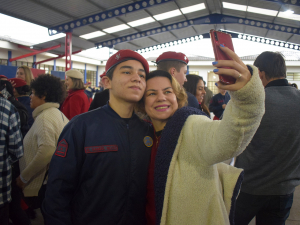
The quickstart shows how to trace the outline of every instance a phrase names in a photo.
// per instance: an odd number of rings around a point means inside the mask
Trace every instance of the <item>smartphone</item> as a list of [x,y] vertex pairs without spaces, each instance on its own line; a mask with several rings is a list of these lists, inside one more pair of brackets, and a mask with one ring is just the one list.
[[[233,60],[228,56],[220,49],[219,45],[222,44],[227,47],[233,51],[234,51],[231,35],[220,31],[216,31],[212,29],[211,31],[210,29],[210,35],[214,52],[216,62],[218,60]],[[236,80],[236,79],[230,76],[219,74],[219,81],[225,84],[234,84]],[[230,70],[230,67],[222,67],[225,68],[229,68]]]

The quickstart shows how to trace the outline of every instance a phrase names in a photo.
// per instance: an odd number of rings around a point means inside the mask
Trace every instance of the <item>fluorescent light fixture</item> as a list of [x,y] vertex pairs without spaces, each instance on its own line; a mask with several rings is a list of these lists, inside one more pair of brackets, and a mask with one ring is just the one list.
[[96,32],[89,33],[84,35],[78,36],[85,39],[90,39],[101,36],[105,35],[106,34],[100,31],[96,31]]
[[148,17],[138,20],[127,23],[129,25],[132,27],[136,27],[142,25],[150,23],[156,21],[151,17]]
[[182,13],[186,14],[189,13],[201,10],[206,8],[204,3],[200,3],[202,4],[193,5],[188,7],[182,8],[181,9]]
[[275,16],[277,15],[277,11],[273,10],[264,9],[255,7],[248,6],[247,11],[250,12],[260,14],[271,16]]
[[290,10],[286,10],[288,11],[282,12],[288,15],[290,15],[294,13],[294,11]]
[[122,25],[119,25],[112,27],[104,29],[103,31],[109,33],[113,33],[127,29],[131,28],[129,26],[125,24],[120,24]]
[[174,17],[181,15],[182,15],[179,9],[178,9],[176,10],[175,10],[164,13],[152,16],[157,20],[163,20]]
[[230,3],[226,2],[223,2],[223,8],[226,8],[234,10],[245,11],[247,10],[247,6],[243,5]]
[[288,14],[285,12],[280,12],[278,15],[278,17],[292,20],[300,21],[300,15],[298,14]]

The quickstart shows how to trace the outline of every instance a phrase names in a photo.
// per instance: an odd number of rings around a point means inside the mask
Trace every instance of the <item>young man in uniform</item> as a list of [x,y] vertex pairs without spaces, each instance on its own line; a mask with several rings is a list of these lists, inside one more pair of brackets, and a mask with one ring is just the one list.
[[147,175],[150,158],[153,131],[151,127],[135,115],[133,111],[134,105],[143,97],[146,85],[145,78],[149,71],[149,66],[146,60],[136,52],[129,50],[120,50],[109,58],[105,67],[106,76],[102,78],[105,87],[109,89],[110,99],[108,104],[100,108],[78,116],[69,122],[61,134],[57,148],[50,165],[46,196],[43,205],[43,212],[46,224],[65,225],[96,225],[100,224],[137,225],[146,224],[145,215]]
[[[163,70],[170,73],[174,78],[178,81],[182,88],[184,83],[187,82],[186,76],[187,70],[187,65],[189,61],[186,55],[182,53],[169,51],[170,52],[165,52],[159,56],[156,60],[157,68],[159,70]],[[186,92],[188,96],[188,106],[194,107],[198,109],[199,109],[199,104],[195,96],[188,92]]]

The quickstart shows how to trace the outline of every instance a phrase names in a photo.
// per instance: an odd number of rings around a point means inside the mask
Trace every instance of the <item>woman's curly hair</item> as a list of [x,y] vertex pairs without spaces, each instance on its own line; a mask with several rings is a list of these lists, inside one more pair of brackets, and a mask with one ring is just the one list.
[[60,79],[52,75],[48,74],[42,74],[44,75],[40,75],[32,81],[30,87],[35,91],[35,95],[41,98],[45,96],[45,102],[47,102],[62,103],[65,98],[66,94],[66,92]]

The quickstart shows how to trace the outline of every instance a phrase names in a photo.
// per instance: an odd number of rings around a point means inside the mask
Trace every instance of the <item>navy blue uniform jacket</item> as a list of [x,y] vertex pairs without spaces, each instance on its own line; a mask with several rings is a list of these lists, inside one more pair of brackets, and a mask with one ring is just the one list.
[[128,121],[129,124],[107,105],[97,109],[77,116],[68,123],[62,132],[59,139],[57,150],[53,156],[50,164],[46,195],[43,206],[45,221],[47,225],[97,225],[101,224],[106,225],[137,225],[146,224],[145,213],[147,179],[147,175],[151,151],[151,147],[146,147],[143,140],[147,136],[152,136],[153,132],[152,127],[140,119],[134,114]]

